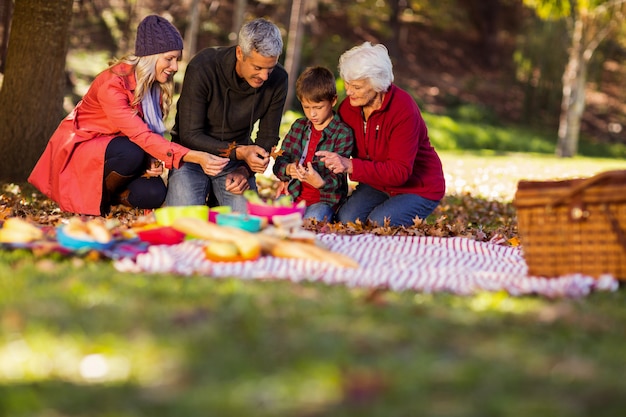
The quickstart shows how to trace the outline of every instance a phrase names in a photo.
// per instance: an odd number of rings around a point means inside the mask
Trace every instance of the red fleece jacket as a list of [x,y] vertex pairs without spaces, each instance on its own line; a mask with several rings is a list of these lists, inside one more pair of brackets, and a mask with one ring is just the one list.
[[385,96],[381,108],[373,112],[365,124],[360,107],[351,106],[349,98],[344,99],[339,108],[340,117],[353,129],[355,138],[355,149],[353,153],[353,171],[350,176],[351,180],[366,184],[392,195],[412,193],[433,200],[439,200],[445,195],[445,181],[441,161],[430,142],[425,122],[415,101],[407,92],[392,84]]

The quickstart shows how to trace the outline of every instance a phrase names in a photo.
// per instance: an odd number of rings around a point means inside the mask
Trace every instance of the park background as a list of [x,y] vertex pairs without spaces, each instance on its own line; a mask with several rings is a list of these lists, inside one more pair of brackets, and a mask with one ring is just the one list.
[[[59,258],[3,249],[0,253],[0,416],[244,416],[616,416],[626,411],[623,348],[626,339],[625,292],[594,293],[579,299],[533,297],[487,292],[464,296],[328,286],[320,283],[246,282],[237,279],[120,273],[104,260],[95,258]],[[187,51],[231,43],[241,22],[254,17],[266,17],[277,23],[285,35],[286,51],[281,60],[293,74],[308,65],[319,64],[335,69],[340,53],[366,40],[387,44],[393,57],[397,83],[411,92],[424,112],[431,138],[444,160],[448,192],[430,232],[484,240],[500,233],[511,239],[517,234],[513,196],[517,179],[583,176],[624,166],[624,50],[622,1],[433,0],[429,1],[308,1],[4,0],[0,3],[3,86],[0,92],[0,216],[17,215],[51,225],[66,216],[22,182],[55,127],[110,59],[131,51],[135,26],[149,12],[167,16],[184,34]],[[576,156],[557,157],[565,72],[576,38],[594,51],[579,50],[588,61]],[[299,109],[293,104],[285,114],[285,127]],[[7,45],[9,24],[18,29]]]
[[[624,1],[497,0],[437,1],[393,0],[329,1],[325,0],[271,1],[245,1],[65,0],[57,2],[38,0],[3,1],[0,8],[1,70],[5,77],[0,94],[0,143],[5,151],[0,156],[0,179],[24,180],[61,117],[70,110],[98,71],[111,59],[132,51],[136,25],[148,13],[164,14],[181,30],[185,39],[185,61],[200,48],[234,43],[242,21],[262,15],[277,23],[285,35],[285,52],[280,59],[290,73],[292,85],[299,72],[308,65],[324,65],[335,70],[340,53],[364,41],[385,43],[392,57],[397,84],[411,92],[425,113],[450,116],[454,122],[478,122],[486,126],[507,124],[529,128],[548,138],[554,148],[537,150],[569,157],[579,154],[623,156],[626,139],[623,84],[624,80]],[[291,88],[286,110],[299,109]],[[488,144],[496,150],[513,150],[515,144]],[[451,145],[436,137],[434,142],[441,151]],[[184,64],[177,82],[182,82]]]

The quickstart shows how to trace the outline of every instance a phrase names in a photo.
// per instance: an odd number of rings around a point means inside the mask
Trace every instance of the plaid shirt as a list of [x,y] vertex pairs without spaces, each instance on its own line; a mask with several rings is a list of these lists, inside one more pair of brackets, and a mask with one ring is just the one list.
[[[276,159],[272,170],[279,180],[289,182],[288,191],[295,201],[300,195],[302,191],[302,182],[292,178],[286,174],[286,168],[289,163],[298,163],[306,149],[311,131],[311,123],[304,117],[295,121],[282,142],[283,154]],[[343,123],[336,112],[330,123],[322,132],[322,136],[316,150],[321,150],[333,152],[345,157],[350,157],[353,146],[353,133],[350,127]],[[312,165],[325,181],[324,187],[320,188],[320,202],[327,204],[336,209],[348,194],[347,174],[333,174],[317,157],[313,157]]]

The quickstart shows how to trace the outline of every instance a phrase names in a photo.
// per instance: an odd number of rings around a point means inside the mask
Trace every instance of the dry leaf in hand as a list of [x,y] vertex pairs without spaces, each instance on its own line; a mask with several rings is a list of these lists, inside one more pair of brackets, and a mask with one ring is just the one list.
[[237,147],[237,143],[234,141],[228,145],[228,147],[221,152],[220,152],[219,156],[227,158],[229,158],[232,151]]
[[272,157],[275,159],[279,156],[281,156],[284,152],[284,150],[276,147],[277,146],[273,146],[271,149],[270,153],[270,157]]

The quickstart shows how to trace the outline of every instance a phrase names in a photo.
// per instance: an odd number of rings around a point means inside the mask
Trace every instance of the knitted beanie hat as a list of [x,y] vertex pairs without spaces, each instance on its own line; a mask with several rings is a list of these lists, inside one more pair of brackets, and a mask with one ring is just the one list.
[[135,56],[146,56],[171,51],[183,49],[183,40],[178,30],[168,21],[164,18],[156,15],[149,15],[142,20],[138,27],[135,45]]

